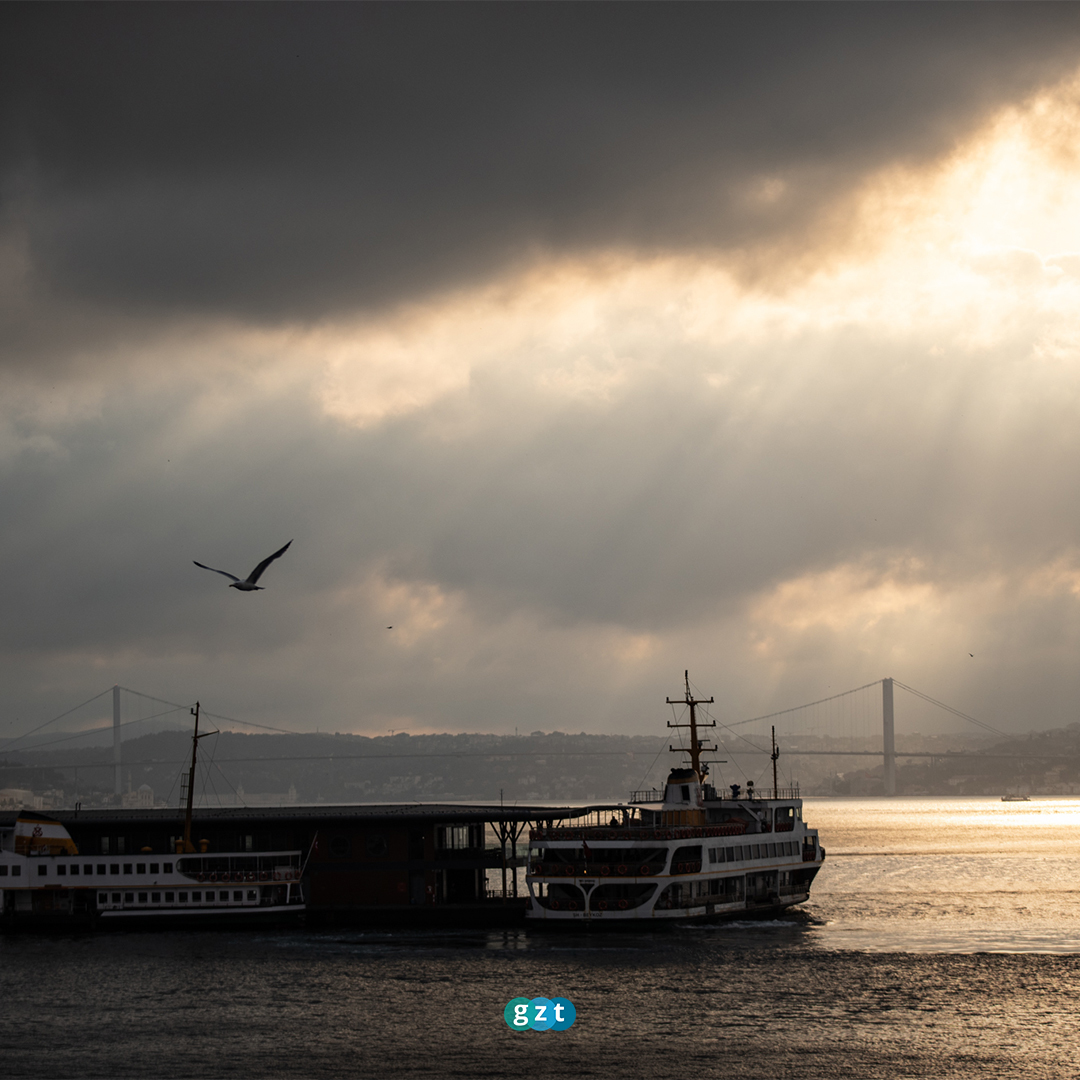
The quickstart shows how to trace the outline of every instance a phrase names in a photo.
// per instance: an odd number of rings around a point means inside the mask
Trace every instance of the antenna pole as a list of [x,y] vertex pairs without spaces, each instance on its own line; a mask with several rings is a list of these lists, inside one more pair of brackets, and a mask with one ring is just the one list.
[[777,768],[777,762],[779,755],[779,751],[777,747],[775,735],[775,726],[773,725],[771,729],[772,733],[772,748],[771,755],[774,785],[773,790],[773,799],[779,798],[778,791]]
[[198,700],[195,707],[191,712],[195,719],[192,747],[191,763],[189,772],[183,844],[184,853],[193,853],[195,849],[191,841],[191,832],[193,805],[193,799],[198,741],[199,737],[198,730],[200,707]]

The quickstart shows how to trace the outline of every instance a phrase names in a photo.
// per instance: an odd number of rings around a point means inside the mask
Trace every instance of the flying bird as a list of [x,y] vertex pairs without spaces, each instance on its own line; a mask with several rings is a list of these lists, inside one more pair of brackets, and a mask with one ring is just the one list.
[[290,547],[292,539],[287,544],[258,564],[244,581],[234,575],[222,570],[218,570],[193,560],[195,565],[230,578],[233,583],[229,587],[244,591],[256,591],[265,588],[256,584],[260,577],[271,563],[283,554]]

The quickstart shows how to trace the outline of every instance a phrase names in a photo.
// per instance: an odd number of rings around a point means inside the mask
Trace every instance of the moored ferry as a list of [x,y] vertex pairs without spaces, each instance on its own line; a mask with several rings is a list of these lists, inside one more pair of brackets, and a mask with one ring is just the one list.
[[531,829],[527,882],[530,903],[525,917],[549,925],[654,925],[668,921],[709,920],[767,916],[808,900],[811,884],[826,857],[816,830],[805,825],[798,787],[780,788],[776,782],[777,749],[773,744],[773,789],[762,794],[752,784],[731,786],[723,795],[707,782],[707,769],[700,757],[709,748],[699,740],[699,728],[715,726],[698,720],[697,708],[714,700],[693,698],[687,676],[684,698],[667,701],[687,707],[689,723],[669,723],[668,727],[689,729],[689,758],[689,767],[672,769],[663,790],[634,792],[628,806],[619,808],[606,824]]
[[175,925],[184,919],[200,925],[218,922],[229,924],[277,922],[294,919],[304,910],[301,876],[301,852],[163,854],[145,851],[132,855],[82,855],[62,824],[40,814],[23,811],[12,828],[0,829],[0,922],[12,926],[28,924],[113,925]]
[[213,923],[229,925],[278,923],[298,919],[304,910],[302,851],[210,852],[204,840],[197,850],[191,839],[194,777],[199,738],[199,708],[196,704],[191,767],[187,778],[184,830],[173,851],[158,852],[146,847],[135,854],[103,851],[95,855],[81,853],[63,824],[47,816],[23,810],[11,827],[0,828],[0,926],[120,926],[151,925],[174,926],[184,921],[203,926]]

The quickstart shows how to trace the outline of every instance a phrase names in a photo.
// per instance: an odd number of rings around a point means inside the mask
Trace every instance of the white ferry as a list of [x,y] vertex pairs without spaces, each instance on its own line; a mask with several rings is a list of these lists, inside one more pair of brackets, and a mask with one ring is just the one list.
[[664,921],[710,920],[768,916],[808,899],[812,881],[826,858],[816,831],[805,826],[798,788],[780,789],[776,783],[777,750],[773,744],[773,788],[771,794],[756,792],[752,783],[731,786],[729,796],[721,796],[710,783],[700,755],[707,749],[698,738],[698,728],[716,725],[697,721],[697,707],[714,699],[694,699],[687,676],[685,698],[667,702],[688,707],[689,724],[669,723],[668,727],[689,727],[690,743],[689,753],[690,768],[672,768],[663,791],[634,792],[629,805],[615,810],[608,824],[531,829],[527,884],[530,898],[526,918],[549,925],[656,925]]
[[82,854],[63,824],[44,815],[23,810],[12,827],[0,828],[0,925],[174,925],[186,920],[202,926],[220,922],[229,925],[297,920],[304,910],[302,851],[234,852],[210,853],[204,840],[197,851],[191,840],[192,799],[198,738],[198,709],[196,705],[191,768],[187,778],[185,828],[174,852],[155,852],[148,847],[133,855]]

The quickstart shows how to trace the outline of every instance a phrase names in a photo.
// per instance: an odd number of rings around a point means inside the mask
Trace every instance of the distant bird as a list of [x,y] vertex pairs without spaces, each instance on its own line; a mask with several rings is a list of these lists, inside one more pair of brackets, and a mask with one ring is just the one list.
[[292,543],[291,539],[287,544],[258,564],[244,581],[234,575],[222,570],[218,570],[193,560],[195,565],[230,578],[233,583],[229,587],[244,591],[250,591],[263,590],[256,583],[267,568],[273,561],[285,553]]
[[973,658],[973,656],[974,654],[969,653],[969,656]]

